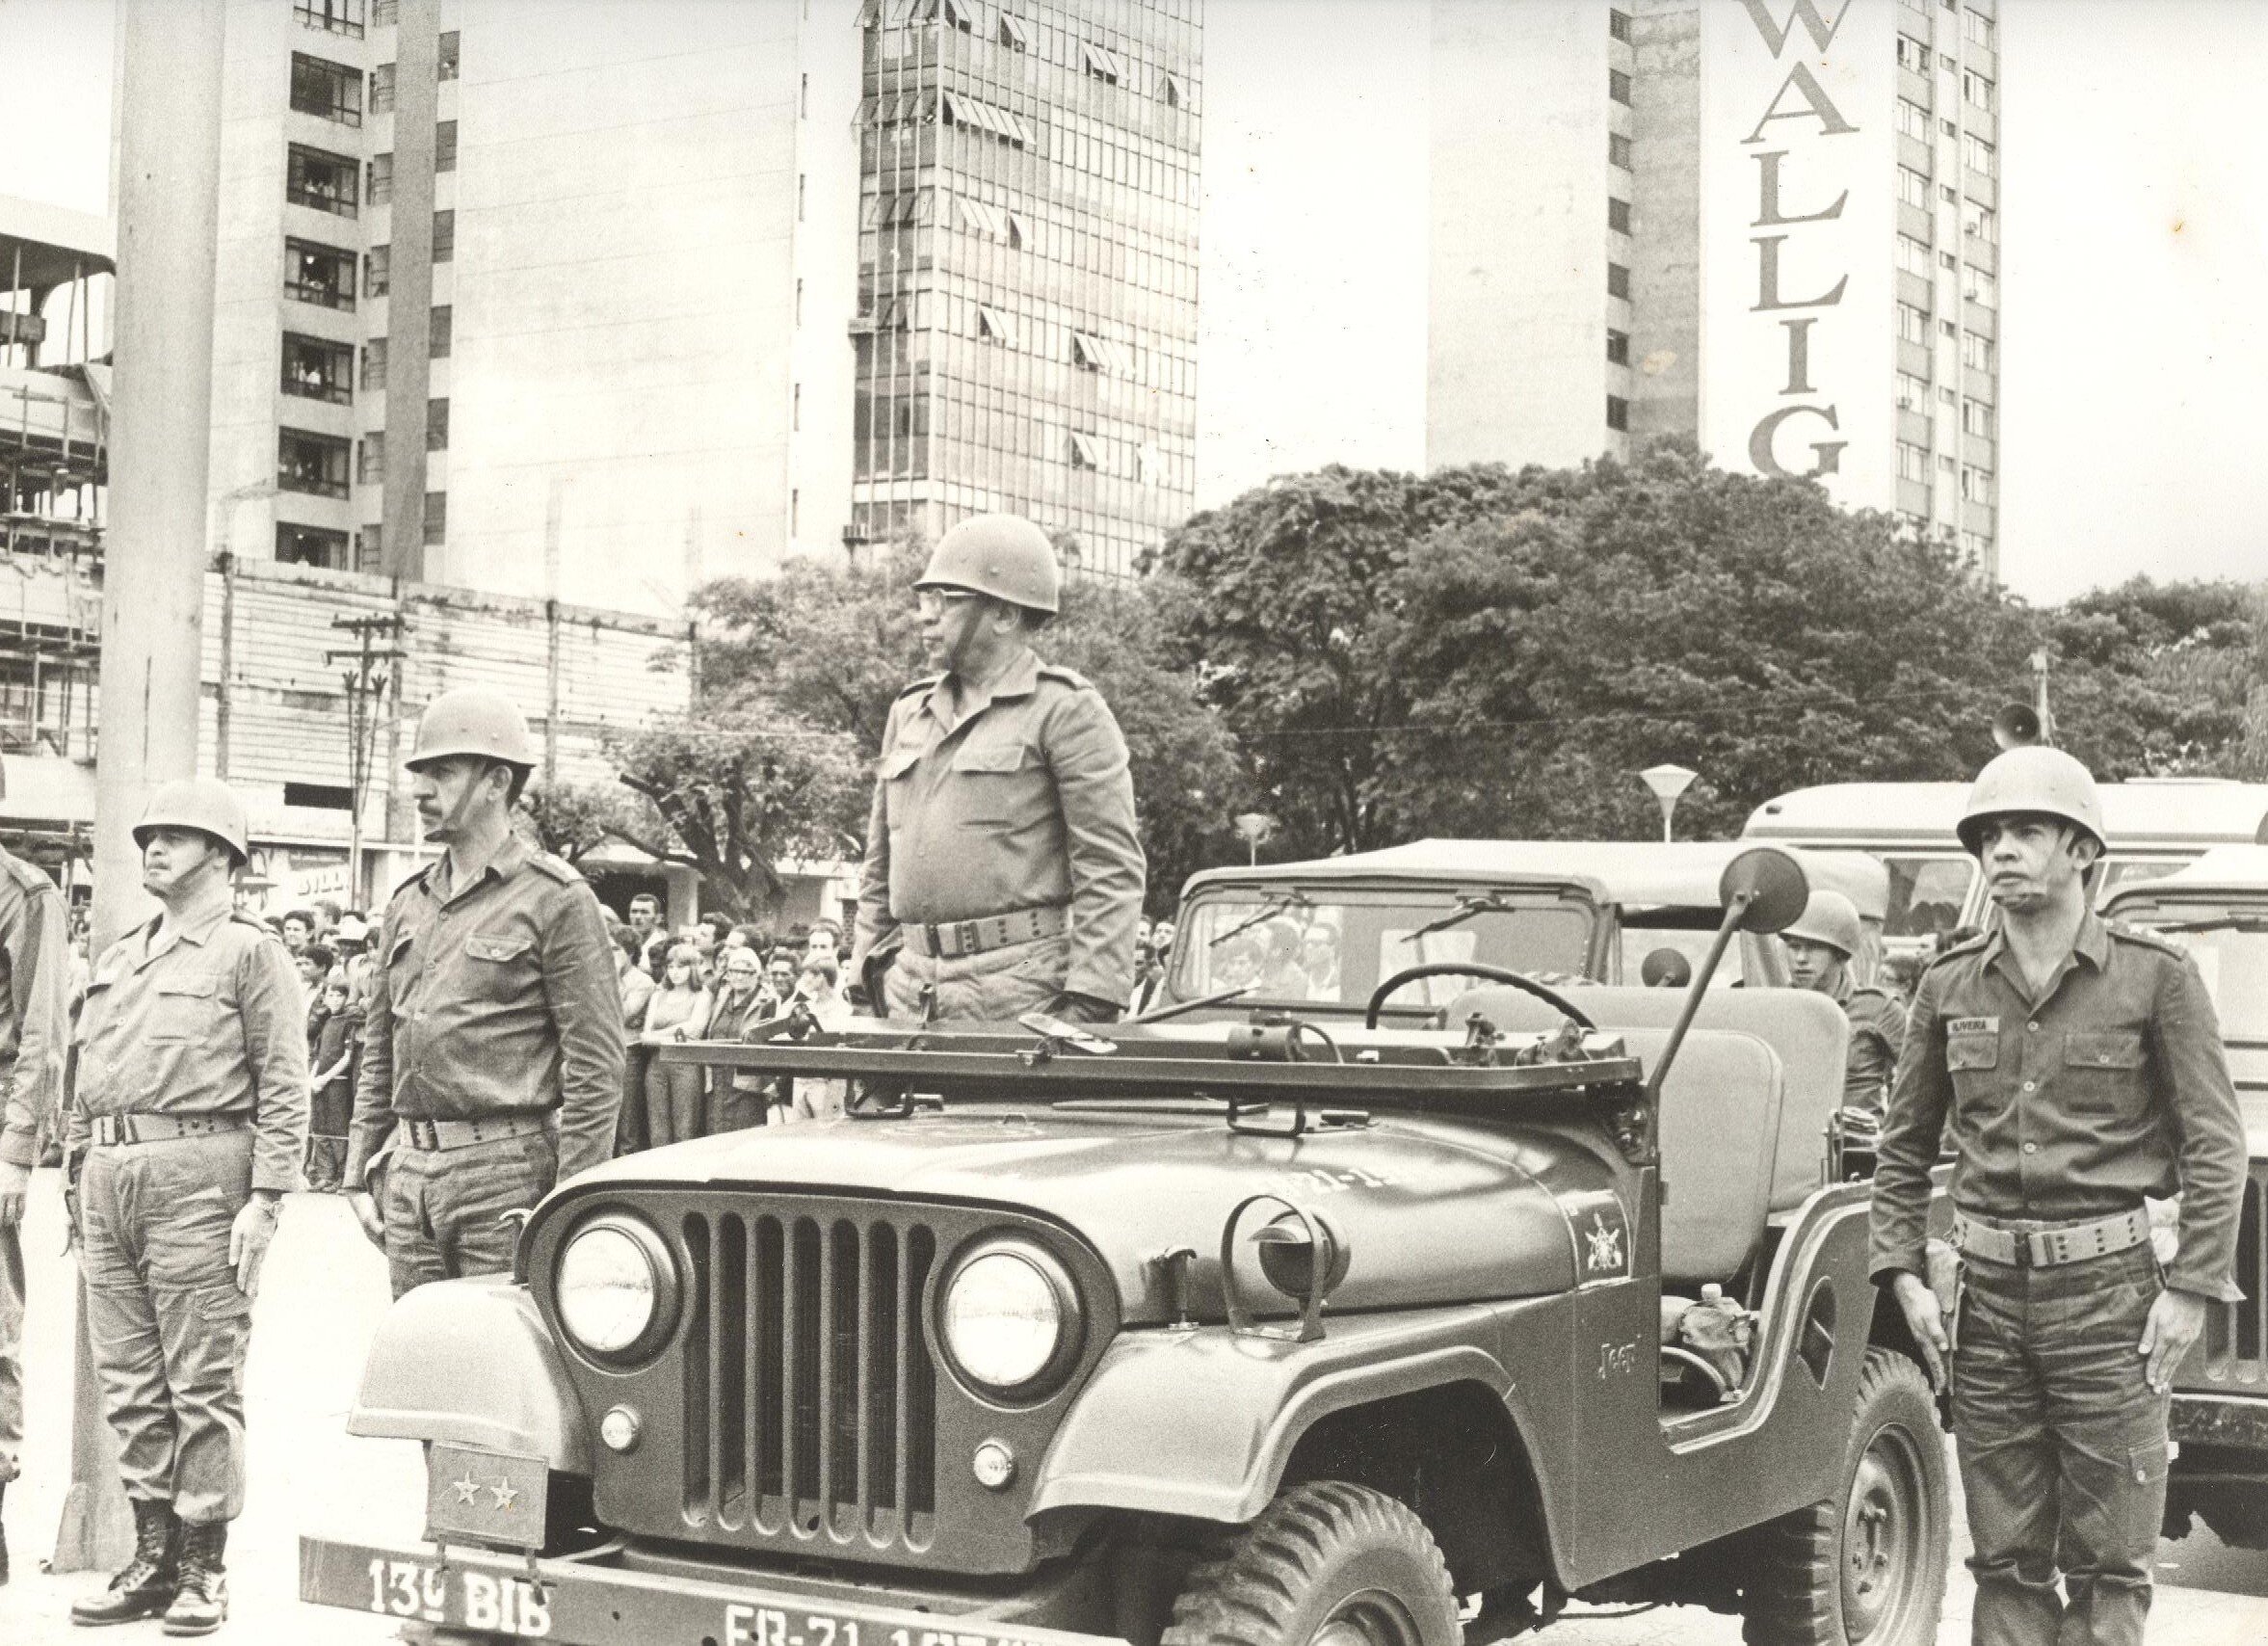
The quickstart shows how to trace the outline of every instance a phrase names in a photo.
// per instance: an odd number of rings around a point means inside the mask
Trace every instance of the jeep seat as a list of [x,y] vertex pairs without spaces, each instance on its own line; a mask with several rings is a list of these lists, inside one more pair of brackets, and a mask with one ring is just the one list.
[[[1791,989],[1711,991],[1661,1093],[1663,1179],[1671,1191],[1663,1216],[1664,1282],[1726,1281],[1738,1269],[1762,1234],[1768,1214],[1792,1210],[1823,1183],[1826,1129],[1842,1098],[1850,1025],[1841,1009],[1824,995]],[[1680,990],[1582,986],[1568,996],[1650,1068],[1685,997]],[[1557,1027],[1559,1013],[1533,996],[1503,985],[1467,991],[1448,1008],[1452,1024],[1477,1009],[1507,1032]]]

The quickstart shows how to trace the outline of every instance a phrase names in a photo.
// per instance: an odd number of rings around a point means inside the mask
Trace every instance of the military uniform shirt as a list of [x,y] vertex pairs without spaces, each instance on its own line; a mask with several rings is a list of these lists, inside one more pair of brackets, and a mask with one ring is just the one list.
[[2209,994],[2188,953],[2162,938],[2103,920],[2090,911],[2083,918],[2073,951],[2034,1001],[1999,931],[1949,950],[1925,972],[1918,987],[1878,1154],[1870,1264],[1877,1278],[1899,1269],[1923,1276],[1929,1181],[1948,1114],[1956,1155],[1950,1193],[1957,1208],[1991,1220],[2091,1221],[2140,1208],[2143,1198],[2183,1195],[2178,1254],[2167,1272],[2170,1286],[2212,1299],[2237,1300],[2232,1268],[2247,1159],[2245,1135]]
[[1129,997],[1146,867],[1137,833],[1127,750],[1117,721],[1097,691],[1072,671],[1042,664],[1028,650],[956,725],[942,675],[918,679],[893,704],[887,721],[862,870],[853,973],[905,923],[941,923],[1048,906],[1068,908],[1069,959],[1065,990],[1121,1005]]
[[1839,1000],[1851,1024],[1843,1103],[1880,1113],[1884,1109],[1904,1039],[1905,1018],[1893,996],[1877,987],[1846,985]]
[[559,1175],[564,1179],[611,1157],[626,1054],[613,954],[595,895],[572,867],[514,838],[508,840],[470,886],[452,889],[446,855],[399,888],[383,918],[364,1018],[364,1037],[346,1178],[357,1185],[399,1117],[462,1120],[559,1110]]
[[255,1128],[251,1187],[281,1192],[297,1187],[308,1121],[308,1079],[304,1004],[293,959],[279,938],[252,916],[235,912],[225,893],[176,922],[162,940],[158,916],[120,939],[97,960],[89,982],[78,1031],[79,1064],[68,1136],[74,1150],[88,1143],[94,1116],[135,1114],[240,1117]]
[[57,1117],[67,1041],[68,972],[65,908],[61,894],[40,869],[0,850],[0,1161],[22,1167],[36,1165],[41,1123]]

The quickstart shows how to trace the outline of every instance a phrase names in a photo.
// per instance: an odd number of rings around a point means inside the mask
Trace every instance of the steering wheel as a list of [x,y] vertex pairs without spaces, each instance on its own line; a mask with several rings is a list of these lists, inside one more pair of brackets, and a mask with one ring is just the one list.
[[1588,1015],[1556,991],[1517,971],[1486,964],[1443,962],[1423,964],[1408,968],[1385,979],[1369,997],[1364,1025],[1366,1029],[1376,1029],[1385,1000],[1408,983],[1436,975],[1461,975],[1476,977],[1511,985],[1545,1002],[1586,1030],[1596,1032],[1596,1024]]

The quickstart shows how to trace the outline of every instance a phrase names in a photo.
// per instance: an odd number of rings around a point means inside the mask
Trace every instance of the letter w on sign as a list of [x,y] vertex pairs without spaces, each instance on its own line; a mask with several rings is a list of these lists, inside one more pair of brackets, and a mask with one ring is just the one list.
[[1796,0],[1785,22],[1776,23],[1765,0],[1742,0],[1746,10],[1759,35],[1770,46],[1775,57],[1780,55],[1797,23],[1801,23],[1819,53],[1826,53],[1848,13],[1853,0],[1846,0],[1830,24],[1813,0]]

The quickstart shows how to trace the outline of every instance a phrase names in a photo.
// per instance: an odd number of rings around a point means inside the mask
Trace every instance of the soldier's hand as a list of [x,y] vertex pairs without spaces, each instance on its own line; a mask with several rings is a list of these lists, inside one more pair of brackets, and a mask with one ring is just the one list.
[[382,1252],[384,1248],[384,1231],[382,1218],[378,1208],[375,1196],[367,1190],[353,1190],[347,1197],[350,1208],[366,1237]]
[[31,1179],[31,1168],[0,1160],[0,1228],[11,1227],[19,1223],[24,1215]]
[[1902,1271],[1893,1278],[1892,1290],[1914,1340],[1920,1347],[1934,1384],[1941,1389],[1946,1381],[1945,1357],[1950,1351],[1950,1342],[1944,1327],[1937,1292],[1918,1275]]
[[2147,1358],[2146,1377],[2152,1390],[2163,1394],[2170,1390],[2174,1374],[2203,1330],[2208,1311],[2208,1300],[2196,1294],[2169,1288],[2162,1290],[2150,1310],[2137,1352]]
[[229,1260],[235,1270],[237,1288],[249,1298],[255,1296],[263,1263],[277,1228],[279,1212],[279,1196],[256,1192],[239,1211],[232,1225],[229,1239]]

